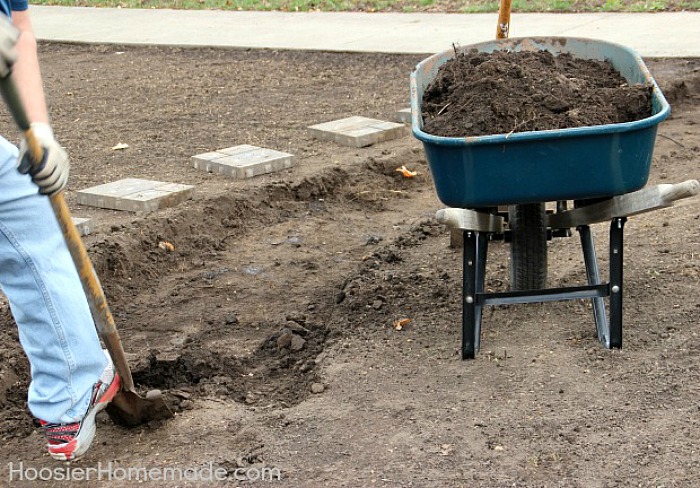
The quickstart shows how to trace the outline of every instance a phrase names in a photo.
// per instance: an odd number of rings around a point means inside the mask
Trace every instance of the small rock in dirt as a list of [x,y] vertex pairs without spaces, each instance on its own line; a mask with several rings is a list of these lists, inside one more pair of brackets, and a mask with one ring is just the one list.
[[303,314],[298,312],[294,312],[287,315],[286,318],[287,321],[291,321],[296,323],[300,325],[305,325],[306,323],[306,316]]
[[296,334],[305,335],[309,333],[309,330],[305,327],[297,322],[293,321],[289,321],[286,323],[286,327]]
[[283,331],[277,339],[276,342],[278,350],[290,347],[294,334],[288,329],[284,329]]
[[182,408],[184,410],[192,410],[194,407],[194,403],[192,400],[186,399],[181,402],[180,403],[180,408]]
[[288,243],[297,248],[301,246],[303,242],[303,238],[300,236],[291,236],[285,241]]
[[368,235],[366,239],[366,245],[375,245],[380,243],[383,239],[381,236],[373,235]]
[[384,301],[378,299],[373,302],[372,307],[376,310],[378,310],[382,308],[384,304]]
[[226,315],[225,321],[226,325],[233,325],[238,323],[239,321],[238,317],[235,314],[231,313]]
[[337,294],[335,299],[335,303],[338,304],[342,303],[345,299],[346,297],[346,293],[343,291],[341,291],[341,292]]
[[292,339],[291,337],[290,349],[293,351],[300,351],[304,346],[306,342],[307,341],[300,336],[295,334],[294,333]]
[[315,394],[319,394],[324,392],[325,391],[325,387],[323,384],[319,383],[313,383],[310,388],[312,393]]

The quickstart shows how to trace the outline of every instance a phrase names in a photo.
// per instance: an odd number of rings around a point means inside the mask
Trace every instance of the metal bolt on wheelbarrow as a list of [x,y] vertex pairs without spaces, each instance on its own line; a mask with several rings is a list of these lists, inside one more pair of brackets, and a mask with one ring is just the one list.
[[[646,188],[658,124],[670,114],[670,107],[640,57],[630,49],[620,45],[591,39],[553,37],[504,39],[459,47],[459,51],[477,50],[481,52],[545,50],[553,54],[568,53],[577,58],[607,60],[632,84],[647,84],[652,87],[652,115],[639,121],[576,128],[469,137],[440,137],[423,132],[422,107],[423,92],[436,77],[439,67],[456,55],[455,48],[436,54],[419,63],[411,76],[412,132],[422,142],[438,197],[449,208],[438,211],[437,220],[462,232],[464,239],[463,275],[462,358],[473,358],[480,345],[482,307],[489,305],[527,303],[569,299],[592,299],[598,339],[608,348],[622,347],[623,245],[623,229],[628,216],[673,205],[673,201],[699,194],[700,184],[695,180]],[[573,227],[579,232],[588,284],[574,287],[545,288],[547,237],[553,235],[568,235]],[[508,222],[511,244],[524,252],[511,252],[511,291],[491,293],[484,292],[487,246],[491,238],[505,236],[507,218],[497,210],[505,205],[520,211],[508,213]],[[589,224],[610,220],[610,278],[602,283]],[[557,202],[556,213],[544,213],[547,202]],[[606,318],[605,298],[609,298],[610,320]],[[569,201],[574,201],[574,209],[566,209]]]
[[[145,397],[137,393],[116,326],[100,283],[78,232],[73,223],[62,192],[50,196],[50,201],[83,286],[96,327],[121,379],[121,388],[106,410],[113,422],[126,426],[136,426],[150,421],[169,418],[173,415],[158,390],[149,391]],[[3,97],[16,123],[25,136],[33,161],[43,161],[44,150],[35,137],[11,76],[0,79],[0,88]]]

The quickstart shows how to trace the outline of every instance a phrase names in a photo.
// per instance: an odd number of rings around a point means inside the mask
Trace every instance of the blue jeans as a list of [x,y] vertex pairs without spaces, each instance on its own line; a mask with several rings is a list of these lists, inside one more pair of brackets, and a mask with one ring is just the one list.
[[83,289],[48,198],[39,194],[38,189],[29,176],[20,174],[16,168],[17,148],[0,136],[0,287],[8,299],[13,316],[18,326],[20,342],[31,364],[31,382],[28,394],[28,406],[34,416],[50,423],[71,423],[82,419],[88,407],[93,387],[106,366],[107,360],[102,350]]

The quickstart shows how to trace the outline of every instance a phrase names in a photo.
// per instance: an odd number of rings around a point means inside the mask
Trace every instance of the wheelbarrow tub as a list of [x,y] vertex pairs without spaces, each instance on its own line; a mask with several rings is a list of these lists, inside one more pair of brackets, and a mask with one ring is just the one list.
[[438,197],[446,206],[458,208],[474,208],[564,200],[590,199],[624,194],[642,188],[648,180],[658,124],[670,114],[670,107],[640,56],[630,49],[620,45],[592,39],[557,37],[513,38],[462,46],[459,51],[477,50],[481,52],[546,50],[553,54],[568,53],[578,58],[608,60],[630,84],[648,84],[652,86],[652,115],[633,122],[563,129],[468,137],[441,137],[424,132],[421,105],[424,91],[435,78],[440,67],[456,55],[453,49],[436,54],[419,63],[411,75],[412,135],[422,141]]

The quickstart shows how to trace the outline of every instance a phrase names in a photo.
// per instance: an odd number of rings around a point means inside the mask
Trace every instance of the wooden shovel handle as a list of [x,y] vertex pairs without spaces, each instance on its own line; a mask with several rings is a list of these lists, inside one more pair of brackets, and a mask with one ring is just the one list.
[[509,34],[509,30],[511,10],[511,0],[501,0],[500,2],[498,23],[496,35],[496,39],[501,39],[508,38]]

